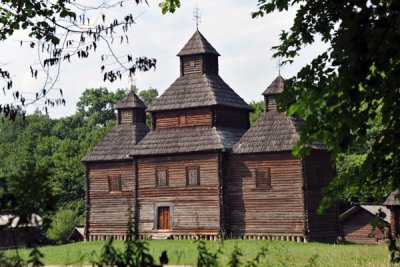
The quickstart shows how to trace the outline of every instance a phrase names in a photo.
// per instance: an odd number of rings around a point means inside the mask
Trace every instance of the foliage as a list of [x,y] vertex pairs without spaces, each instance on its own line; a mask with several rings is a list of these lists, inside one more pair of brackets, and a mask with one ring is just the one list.
[[[284,92],[279,100],[281,110],[288,108],[288,115],[298,115],[304,119],[304,123],[300,128],[301,137],[294,154],[306,153],[312,143],[319,140],[327,145],[335,159],[342,153],[347,153],[360,146],[368,146],[365,157],[355,176],[349,178],[357,196],[365,198],[369,196],[379,197],[400,186],[399,174],[400,166],[400,149],[396,141],[400,127],[398,116],[400,108],[397,103],[400,96],[400,79],[398,74],[400,70],[400,47],[397,41],[400,37],[400,3],[396,1],[326,1],[322,6],[320,2],[287,0],[281,1],[258,0],[258,11],[253,13],[253,17],[262,16],[273,12],[286,10],[294,5],[298,7],[296,16],[289,31],[283,31],[280,36],[281,43],[275,49],[275,56],[284,58],[288,62],[292,62],[304,46],[312,44],[319,38],[330,46],[327,51],[320,54],[309,64],[302,68],[295,77],[286,80]],[[384,119],[370,144],[368,135],[373,127],[373,121],[380,116]],[[330,194],[337,191],[333,187],[325,202],[336,199],[338,194]],[[379,192],[380,188],[389,188]]]
[[[69,117],[58,119],[51,119],[47,116],[40,113],[28,116],[24,119],[18,117],[15,122],[7,121],[0,123],[0,155],[2,159],[0,163],[0,212],[21,216],[21,223],[29,221],[33,213],[38,214],[45,219],[45,228],[54,211],[61,208],[73,210],[78,217],[83,215],[85,210],[84,195],[85,184],[84,180],[85,172],[81,160],[91,147],[97,143],[104,135],[110,131],[115,124],[116,115],[112,109],[125,93],[121,89],[113,93],[108,91],[104,88],[89,89],[84,92],[78,104],[79,109],[76,114]],[[105,113],[99,116],[101,112]]]
[[103,266],[138,267],[136,266],[145,267],[155,267],[162,266],[168,263],[168,258],[166,252],[163,250],[160,260],[161,265],[155,264],[154,258],[149,252],[148,246],[146,241],[137,239],[133,223],[134,215],[130,206],[128,210],[129,217],[128,222],[127,238],[125,242],[124,241],[125,248],[124,252],[119,250],[113,246],[113,239],[109,240],[102,250],[99,260],[94,262],[93,264],[100,267]]
[[150,88],[145,90],[141,90],[139,93],[140,98],[141,98],[147,107],[148,107],[157,99],[158,95],[158,90],[154,88],[150,87]]
[[[43,85],[38,88],[33,88],[36,92],[34,97],[26,96],[26,92],[13,89],[13,75],[6,69],[4,64],[0,66],[0,81],[4,93],[13,90],[14,103],[0,103],[0,113],[3,117],[13,120],[19,115],[25,115],[25,107],[29,105],[39,105],[47,115],[47,108],[59,105],[65,105],[66,101],[63,96],[63,88],[56,88],[55,85],[59,77],[62,63],[70,63],[76,60],[83,60],[96,53],[96,49],[103,42],[108,49],[109,55],[100,55],[102,64],[98,66],[104,81],[112,82],[122,78],[123,74],[135,75],[136,71],[147,71],[156,68],[156,59],[144,57],[135,57],[131,54],[123,56],[117,55],[113,50],[114,39],[118,39],[118,43],[129,43],[128,31],[137,20],[131,13],[110,19],[107,14],[107,10],[119,8],[126,12],[142,2],[142,0],[102,0],[92,4],[81,1],[60,0],[56,1],[44,1],[22,0],[18,1],[2,0],[0,4],[0,41],[8,40],[17,31],[23,30],[28,36],[19,42],[21,46],[27,46],[37,51],[39,64],[33,64],[28,67],[33,79],[43,80]],[[130,4],[134,6],[123,7]]]
[[250,108],[254,109],[253,110],[250,114],[250,125],[253,125],[258,119],[262,114],[264,112],[265,104],[263,100],[259,100],[261,101],[251,101],[249,104]]
[[173,13],[175,12],[177,8],[179,8],[181,4],[180,5],[180,0],[165,0],[159,4],[162,10],[162,13],[165,14],[168,12]]
[[237,267],[241,266],[241,261],[240,259],[243,255],[240,249],[239,248],[238,243],[236,243],[232,252],[230,258],[228,265],[231,267]]
[[219,266],[218,259],[220,255],[222,252],[222,246],[219,247],[218,250],[214,251],[215,252],[210,251],[206,244],[207,243],[203,240],[199,239],[197,241],[196,239],[198,252],[197,265],[199,267],[217,267]]
[[95,88],[87,89],[84,91],[77,104],[77,113],[85,119],[89,125],[96,125],[105,126],[108,121],[116,119],[114,108],[116,103],[125,95],[125,90],[120,89],[115,92],[109,92],[105,87]]
[[75,211],[67,209],[60,209],[55,215],[52,219],[50,226],[47,232],[47,237],[59,244],[66,243],[69,236],[78,223],[78,218]]
[[44,256],[43,253],[41,253],[37,247],[34,247],[33,249],[29,251],[29,255],[27,259],[25,261],[19,254],[17,249],[16,252],[18,252],[14,255],[10,256],[0,251],[0,266],[5,267],[40,267],[44,266],[42,260]]
[[[225,240],[223,253],[220,255],[219,260],[221,266],[229,266],[232,252],[237,244],[243,256],[239,258],[243,265],[246,262],[251,261],[255,258],[262,247],[268,247],[268,252],[267,257],[263,259],[261,266],[307,266],[313,256],[317,266],[332,267],[340,266],[343,267],[366,266],[389,266],[389,255],[386,244],[371,245],[361,244],[329,244],[310,242],[312,243],[301,243],[282,241],[256,240]],[[92,253],[94,251],[96,256],[100,255],[102,249],[107,242],[105,241],[95,241],[93,242],[78,242],[60,246],[47,246],[40,248],[44,255],[43,262],[47,265],[58,265],[62,266],[71,265],[91,265]],[[198,252],[197,243],[191,240],[150,240],[146,242],[152,256],[156,259],[161,255],[163,251],[166,251],[168,256],[170,265],[187,265],[196,266]],[[205,241],[209,250],[216,251],[220,246],[220,242],[210,241]],[[125,248],[125,241],[113,241],[113,246],[122,252]],[[22,249],[18,251],[23,259],[28,259],[31,250],[27,249]],[[10,256],[16,252],[10,250],[5,252],[5,255]],[[286,257],[285,253],[290,253],[291,259],[281,260]],[[315,258],[316,253],[319,258]]]
[[249,260],[242,264],[242,261],[239,259],[243,257],[243,254],[240,249],[237,243],[234,247],[233,251],[232,252],[231,257],[229,261],[228,266],[233,267],[244,266],[249,267],[253,267],[262,266],[262,259],[266,257],[267,248],[265,247],[261,247],[257,253],[257,254],[253,259]]
[[[150,87],[149,89],[145,90],[141,90],[139,93],[139,95],[147,107],[150,107],[157,98],[158,96],[158,90],[154,88]],[[151,123],[152,123],[151,119],[151,115],[148,111],[148,113],[146,113],[146,123],[149,128],[151,128]]]
[[42,259],[44,255],[41,253],[37,247],[34,247],[31,252],[30,255],[30,259],[28,261],[28,265],[32,267],[40,267],[44,266]]

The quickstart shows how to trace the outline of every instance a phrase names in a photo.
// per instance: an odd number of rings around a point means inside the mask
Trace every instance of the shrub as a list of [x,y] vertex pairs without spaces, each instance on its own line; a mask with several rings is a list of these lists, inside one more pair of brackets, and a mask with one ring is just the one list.
[[79,219],[77,217],[74,211],[73,211],[69,209],[62,209],[57,212],[53,218],[51,225],[47,232],[47,237],[52,240],[58,244],[62,244],[67,242],[70,234],[74,228],[77,224]]

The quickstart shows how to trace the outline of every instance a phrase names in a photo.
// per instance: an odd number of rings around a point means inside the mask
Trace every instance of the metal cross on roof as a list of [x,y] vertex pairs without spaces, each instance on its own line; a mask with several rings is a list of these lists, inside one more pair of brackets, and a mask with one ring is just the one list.
[[196,6],[193,13],[194,17],[193,20],[197,21],[196,22],[196,27],[198,30],[198,26],[201,22],[201,13],[199,12],[199,8],[200,7]]
[[279,77],[281,74],[281,70],[283,67],[283,63],[281,58],[279,57],[277,58],[276,59],[276,67],[278,70]]

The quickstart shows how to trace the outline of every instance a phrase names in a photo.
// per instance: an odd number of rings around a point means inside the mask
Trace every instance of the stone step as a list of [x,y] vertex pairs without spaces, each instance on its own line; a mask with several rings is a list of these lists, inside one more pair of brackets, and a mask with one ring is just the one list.
[[171,237],[171,234],[169,233],[154,233],[156,234],[152,234],[152,239],[155,240],[163,240],[167,239]]

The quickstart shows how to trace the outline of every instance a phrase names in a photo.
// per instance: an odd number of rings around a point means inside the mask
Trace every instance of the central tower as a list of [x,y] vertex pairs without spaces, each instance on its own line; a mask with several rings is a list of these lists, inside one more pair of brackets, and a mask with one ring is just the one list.
[[181,76],[189,74],[206,74],[204,73],[213,74],[218,74],[218,58],[220,55],[210,44],[201,33],[197,30],[194,34],[178,54],[176,55],[180,57],[180,70]]

